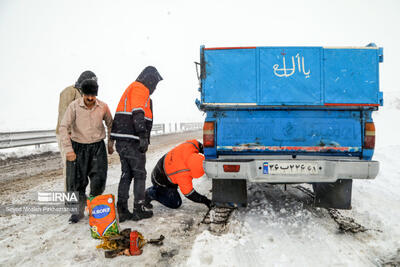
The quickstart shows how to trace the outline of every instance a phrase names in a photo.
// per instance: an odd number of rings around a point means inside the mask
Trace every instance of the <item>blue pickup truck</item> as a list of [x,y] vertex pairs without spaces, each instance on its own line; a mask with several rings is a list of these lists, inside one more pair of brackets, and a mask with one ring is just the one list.
[[375,127],[371,114],[383,105],[383,94],[379,90],[379,63],[383,61],[383,49],[370,44],[365,47],[234,47],[200,48],[200,60],[198,71],[200,85],[201,99],[196,101],[197,107],[206,113],[203,131],[203,136],[205,159],[204,166],[207,176],[212,179],[213,202],[220,205],[233,204],[243,206],[247,204],[247,181],[280,184],[308,183],[313,185],[316,206],[344,209],[351,209],[352,179],[375,179],[379,170],[379,162],[372,160],[375,144]]

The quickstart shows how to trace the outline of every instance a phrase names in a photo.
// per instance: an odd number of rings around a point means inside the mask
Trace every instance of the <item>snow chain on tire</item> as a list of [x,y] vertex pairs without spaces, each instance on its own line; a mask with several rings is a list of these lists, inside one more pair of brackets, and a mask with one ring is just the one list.
[[214,207],[209,210],[208,211],[201,222],[201,224],[204,224],[209,225],[209,231],[219,234],[223,233],[226,229],[226,225],[228,224],[230,216],[235,209],[235,208],[218,207]]

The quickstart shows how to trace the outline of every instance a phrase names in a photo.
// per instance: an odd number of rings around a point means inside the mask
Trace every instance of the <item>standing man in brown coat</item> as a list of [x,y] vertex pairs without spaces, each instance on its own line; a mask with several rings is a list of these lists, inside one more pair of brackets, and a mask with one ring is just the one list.
[[113,141],[109,139],[113,120],[107,104],[97,99],[98,86],[96,80],[87,79],[82,82],[82,88],[83,97],[72,102],[67,109],[60,125],[60,132],[62,144],[66,154],[67,164],[66,177],[66,190],[70,192],[77,191],[79,194],[79,213],[71,215],[70,223],[76,223],[84,217],[84,209],[86,201],[85,191],[90,179],[90,196],[94,196],[101,195],[104,191],[106,183],[108,166],[106,150],[104,140],[106,133],[103,121],[106,124],[108,136],[108,153],[113,154]]
[[82,72],[75,84],[67,87],[60,93],[59,102],[58,114],[58,118],[56,130],[56,135],[60,152],[62,158],[63,166],[63,176],[65,179],[66,173],[65,163],[66,161],[65,152],[61,143],[61,139],[59,129],[62,120],[69,104],[75,100],[82,97],[81,86],[83,81],[87,79],[91,79],[97,82],[97,78],[95,74],[91,71],[87,70],[87,71]]

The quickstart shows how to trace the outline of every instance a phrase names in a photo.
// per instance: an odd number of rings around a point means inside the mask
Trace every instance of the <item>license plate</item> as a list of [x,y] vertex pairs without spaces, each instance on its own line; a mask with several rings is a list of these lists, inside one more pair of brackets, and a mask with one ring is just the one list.
[[319,174],[321,169],[321,168],[318,163],[314,163],[302,162],[298,163],[278,162],[264,162],[263,165],[263,174],[285,174],[289,175],[300,174],[306,174],[310,175]]

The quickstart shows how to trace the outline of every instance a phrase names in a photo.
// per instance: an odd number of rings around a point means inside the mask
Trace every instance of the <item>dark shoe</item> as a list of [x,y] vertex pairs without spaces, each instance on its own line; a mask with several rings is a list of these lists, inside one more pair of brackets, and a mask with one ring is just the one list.
[[153,207],[154,206],[150,203],[152,200],[152,199],[149,194],[148,191],[149,190],[146,190],[145,195],[144,207],[148,209],[152,209]]
[[119,222],[123,222],[132,218],[132,213],[129,212],[128,208],[127,201],[123,202],[117,202],[117,207],[119,218]]
[[82,213],[78,213],[80,214],[72,214],[70,218],[69,217],[69,222],[70,224],[74,224],[78,222],[83,218],[84,218],[84,214]]
[[146,209],[153,209],[153,205],[150,203],[151,199],[149,202],[145,201],[144,206]]
[[138,220],[150,218],[153,216],[153,212],[152,211],[148,211],[144,209],[144,204],[134,204],[134,209],[133,211],[131,220],[136,221],[140,221]]
[[81,198],[80,196],[80,200],[77,206],[78,208],[78,214],[72,214],[70,218],[69,217],[69,222],[70,224],[74,224],[78,222],[80,220],[84,218],[84,213],[85,209],[86,199],[85,197]]

